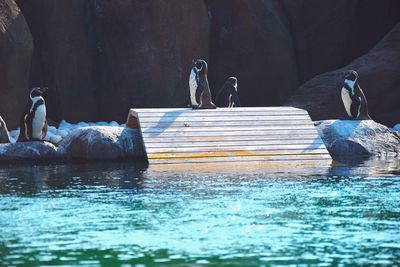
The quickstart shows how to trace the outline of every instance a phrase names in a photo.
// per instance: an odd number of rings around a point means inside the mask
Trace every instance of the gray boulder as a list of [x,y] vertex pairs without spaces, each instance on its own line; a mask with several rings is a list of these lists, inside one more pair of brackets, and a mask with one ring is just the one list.
[[8,130],[6,124],[0,115],[0,143],[10,143],[10,138],[8,132]]
[[326,120],[316,122],[315,124],[319,133],[327,148],[333,158],[343,157],[370,156],[374,155],[379,156],[397,156],[400,151],[400,140],[397,136],[390,132],[387,127],[371,120]]
[[57,158],[57,148],[52,144],[48,142],[42,141],[37,141],[33,142],[21,142],[5,144],[0,144],[0,161],[15,160],[26,160],[47,159],[53,159]]
[[140,131],[122,127],[100,126],[92,126],[90,127],[85,127],[74,130],[62,140],[59,146],[58,152],[61,157],[75,159],[103,160],[116,159],[139,159],[145,157],[144,148],[141,136]]

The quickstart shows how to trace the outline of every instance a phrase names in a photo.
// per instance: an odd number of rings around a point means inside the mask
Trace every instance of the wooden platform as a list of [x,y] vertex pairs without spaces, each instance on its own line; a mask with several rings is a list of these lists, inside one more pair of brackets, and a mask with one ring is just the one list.
[[284,164],[293,163],[297,165],[308,164],[317,165],[321,162],[331,162],[331,158],[306,111],[289,107],[253,107],[251,108],[219,108],[215,110],[196,110],[181,108],[135,109],[131,113],[137,112],[139,119],[146,151],[150,164],[189,163],[210,163],[222,165],[228,162],[242,164],[253,162],[270,165],[280,163]]

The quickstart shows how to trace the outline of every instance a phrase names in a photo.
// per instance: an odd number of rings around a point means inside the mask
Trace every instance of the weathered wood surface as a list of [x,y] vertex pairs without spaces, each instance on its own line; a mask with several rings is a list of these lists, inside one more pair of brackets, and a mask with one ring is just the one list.
[[219,108],[215,110],[196,110],[181,108],[135,109],[138,115],[148,158],[151,164],[180,163],[235,163],[257,162],[265,164],[290,163],[300,165],[314,163],[318,165],[322,162],[330,162],[331,158],[306,111],[289,107],[251,107],[247,108]]

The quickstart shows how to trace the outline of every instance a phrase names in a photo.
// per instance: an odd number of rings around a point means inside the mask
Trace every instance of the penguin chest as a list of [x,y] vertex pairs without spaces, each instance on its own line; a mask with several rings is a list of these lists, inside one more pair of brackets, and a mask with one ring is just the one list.
[[232,94],[229,94],[228,99],[228,107],[231,108],[235,106],[233,99],[233,98]]
[[32,138],[41,139],[42,139],[42,131],[45,124],[46,114],[46,108],[44,104],[40,105],[35,109],[31,111],[34,113],[32,114]]
[[196,92],[198,87],[197,74],[193,68],[192,70],[189,79],[190,98],[190,99],[192,107],[193,106],[198,106],[198,103],[196,99]]
[[341,95],[344,106],[347,113],[349,117],[353,117],[351,111],[352,100],[348,90],[347,90],[344,88],[342,88]]

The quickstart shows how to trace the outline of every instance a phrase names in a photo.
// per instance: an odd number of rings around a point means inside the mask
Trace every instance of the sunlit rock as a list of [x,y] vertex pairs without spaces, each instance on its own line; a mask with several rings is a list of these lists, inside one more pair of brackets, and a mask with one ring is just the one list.
[[372,120],[326,120],[316,122],[315,124],[319,133],[327,148],[333,158],[342,157],[370,156],[374,155],[379,156],[397,156],[400,150],[400,140],[397,136],[390,132],[387,127]]
[[139,132],[135,130],[121,127],[99,126],[92,126],[90,127],[85,127],[74,130],[61,141],[59,148],[59,153],[62,157],[80,159],[94,159],[98,160],[109,159],[119,159],[142,158],[144,155],[143,143]]
[[48,142],[42,141],[34,141],[32,142],[20,142],[5,144],[0,144],[0,160],[26,160],[47,159],[53,159],[57,158],[57,148],[52,144]]

